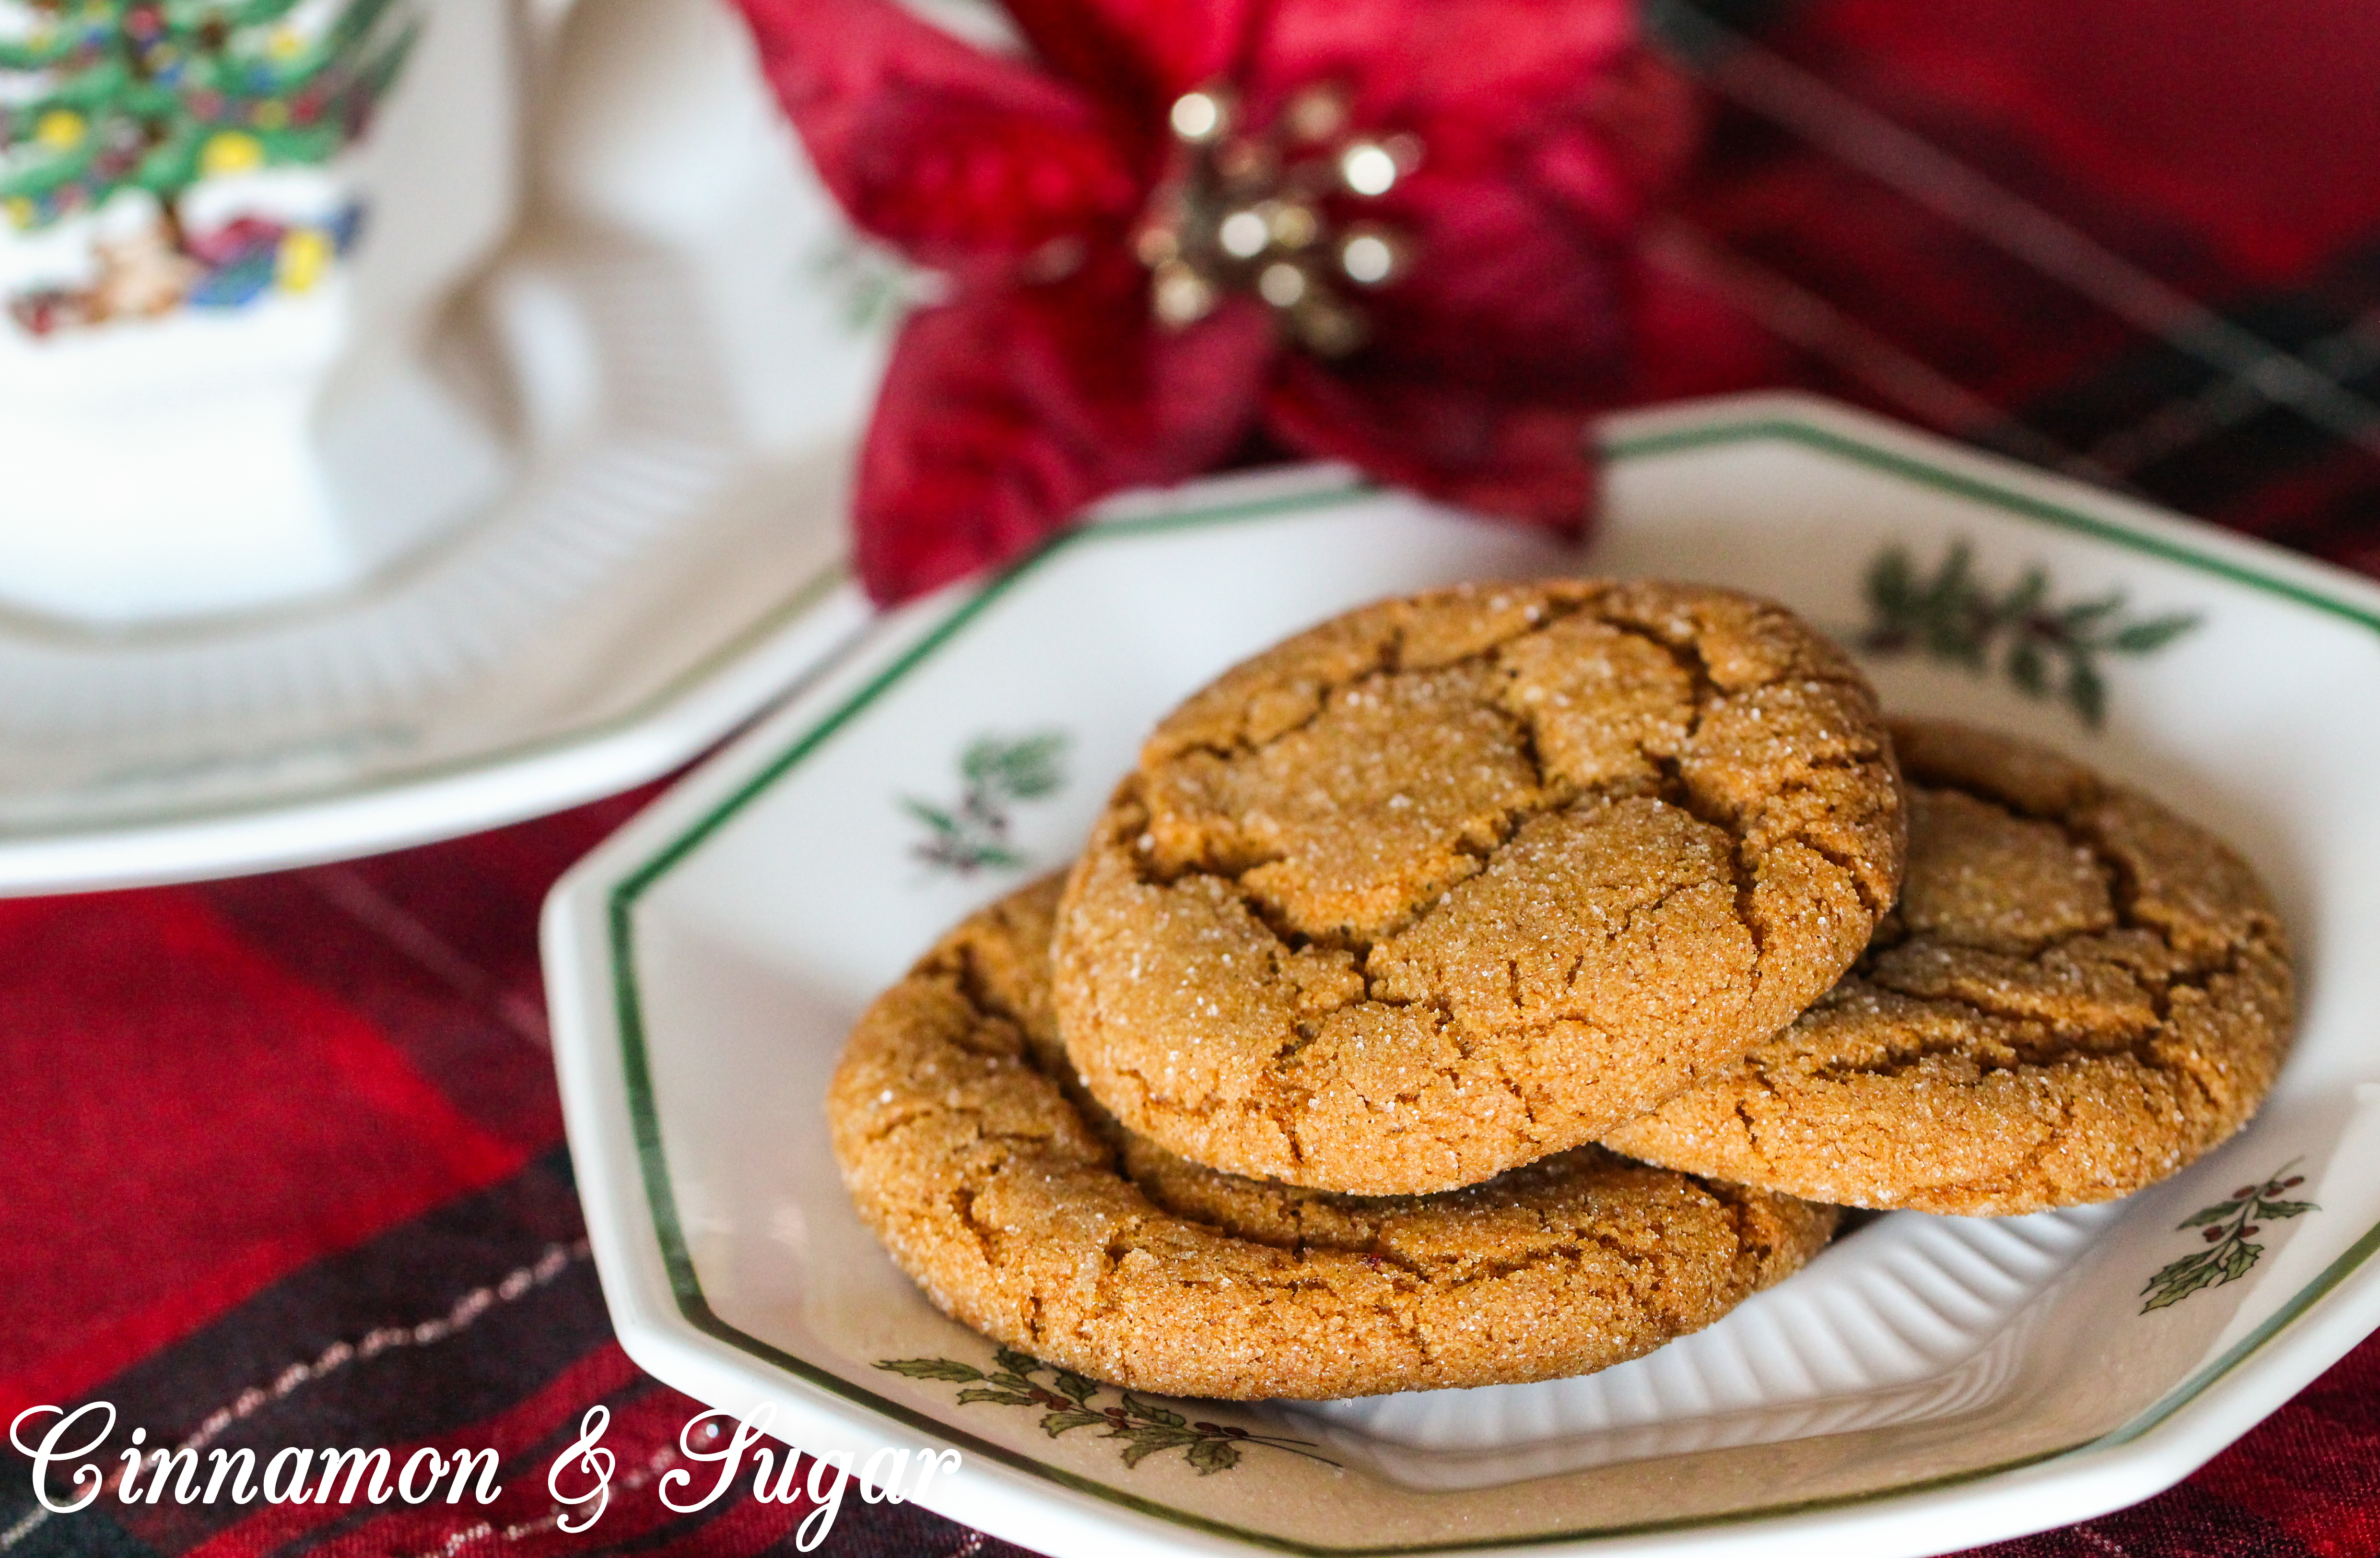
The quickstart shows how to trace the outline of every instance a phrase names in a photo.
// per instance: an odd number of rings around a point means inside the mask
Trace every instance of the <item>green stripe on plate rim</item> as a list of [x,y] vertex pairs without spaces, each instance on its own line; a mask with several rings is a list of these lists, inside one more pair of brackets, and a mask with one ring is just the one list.
[[1617,441],[1605,447],[1606,456],[1616,461],[1718,444],[1766,439],[1796,443],[2030,518],[2208,572],[2380,632],[2380,614],[2337,599],[2305,585],[2266,576],[2240,564],[2208,555],[2175,541],[2133,530],[2125,525],[1973,476],[1941,469],[1906,453],[1868,444],[1839,432],[1787,419],[1767,419],[1742,422],[1705,425]]
[[[509,746],[377,773],[360,783],[338,781],[296,789],[267,802],[236,801],[213,805],[124,813],[91,828],[47,827],[22,830],[0,826],[0,845],[39,844],[51,839],[76,836],[109,837],[155,829],[247,818],[298,806],[361,800],[590,744],[628,731],[658,714],[809,613],[851,577],[847,562],[839,559],[814,571],[773,604],[629,708],[602,719]],[[840,643],[819,671],[829,667],[844,650]]]
[[[621,1058],[639,1167],[673,1296],[683,1318],[698,1331],[833,1395],[935,1439],[1036,1478],[1178,1526],[1310,1558],[1390,1558],[1403,1554],[1464,1552],[1724,1527],[1869,1503],[1973,1482],[2082,1452],[2127,1444],[2155,1430],[2263,1347],[2380,1250],[2380,1225],[2375,1225],[2238,1344],[2125,1424],[2095,1438],[1978,1468],[1865,1491],[1711,1515],[1467,1540],[1368,1547],[1322,1546],[1232,1526],[1051,1466],[880,1395],[743,1332],[716,1315],[702,1291],[679,1220],[659,1126],[635,968],[632,910],[638,898],[759,795],[767,791],[1022,581],[1069,548],[1111,540],[1279,517],[1322,507],[1377,489],[1354,481],[1316,492],[1089,525],[1062,533],[969,598],[719,803],[611,889],[607,917]],[[2025,517],[2195,568],[2380,631],[2380,615],[2190,547],[1805,422],[1769,417],[1705,425],[1613,442],[1603,452],[1615,462],[1719,444],[1773,440],[1797,443]]]

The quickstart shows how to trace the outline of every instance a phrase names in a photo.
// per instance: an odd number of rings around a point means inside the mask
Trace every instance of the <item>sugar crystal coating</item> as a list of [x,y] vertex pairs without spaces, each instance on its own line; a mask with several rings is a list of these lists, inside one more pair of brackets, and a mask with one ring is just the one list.
[[2273,1085],[2289,1034],[2294,991],[2285,937],[2268,894],[2251,868],[2219,840],[2154,802],[2043,748],[1945,722],[1908,721],[1893,726],[1912,801],[1909,863],[1900,905],[1852,973],[1786,1030],[1718,1074],[1605,1137],[1606,1143],[1647,1160],[1855,1206],[1995,1216],[2109,1199],[2174,1173],[2240,1128]]
[[1189,1159],[1240,1173],[1354,1195],[1422,1193],[1461,1187],[1594,1139],[1777,1031],[1851,965],[1899,887],[1903,826],[1898,785],[1873,692],[1840,651],[1780,607],[1728,590],[1646,582],[1558,581],[1447,590],[1367,607],[1321,625],[1230,671],[1161,722],[1103,817],[1069,885],[1056,949],[1059,1024],[1087,1086],[1133,1130]]
[[832,1142],[859,1213],[938,1308],[1001,1342],[1123,1387],[1192,1396],[1316,1398],[1554,1378],[1609,1367],[1713,1321],[1748,1295],[1796,1270],[1832,1232],[1834,1210],[1636,1164],[1589,1146],[1468,1189],[1427,1198],[1354,1199],[1202,1169],[1123,1130],[1073,1084],[1051,1013],[1048,950],[1060,884],[1054,878],[1015,893],[956,928],[859,1020],[829,1092]]

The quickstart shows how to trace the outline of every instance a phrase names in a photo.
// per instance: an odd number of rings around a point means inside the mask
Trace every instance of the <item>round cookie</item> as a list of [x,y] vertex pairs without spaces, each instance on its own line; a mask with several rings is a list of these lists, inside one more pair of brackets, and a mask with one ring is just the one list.
[[1609,1367],[1711,1322],[1750,1294],[1797,1269],[1831,1234],[1835,1210],[1639,1165],[1587,1147],[1463,1191],[1419,1199],[1356,1199],[1215,1173],[1132,1138],[1070,1087],[1050,1004],[1048,947],[1060,884],[1055,878],[1025,889],[961,924],[860,1018],[827,1101],[832,1144],[859,1213],[938,1308],[998,1341],[1123,1387],[1192,1397],[1317,1398],[1555,1378]]
[[1227,673],[1161,722],[1110,804],[1070,882],[1056,949],[1060,1027],[1085,1084],[1133,1130],[1192,1160],[1238,1173],[1357,1195],[1423,1193],[1456,1187],[1594,1139],[1779,1029],[1852,963],[1899,887],[1903,831],[1899,788],[1874,693],[1841,652],[1782,608],[1728,590],[1650,582],[1555,581],[1448,590],[1370,605],[1297,636]]
[[1945,722],[1902,722],[1893,727],[1912,806],[1909,858],[1900,903],[1854,971],[1792,1026],[1732,1066],[1603,1138],[1609,1146],[1646,1160],[1854,1206],[1996,1216],[2112,1199],[2173,1173],[2235,1132],[2252,1114],[2276,1077],[2291,1030],[2292,979],[2282,927],[2262,882],[2225,844],[2152,801],[2043,748]]

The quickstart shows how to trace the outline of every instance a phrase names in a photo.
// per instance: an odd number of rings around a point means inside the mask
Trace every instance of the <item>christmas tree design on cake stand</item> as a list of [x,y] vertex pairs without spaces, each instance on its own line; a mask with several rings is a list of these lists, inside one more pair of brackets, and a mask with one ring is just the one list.
[[475,286],[513,228],[518,208],[520,84],[513,0],[0,0],[0,607],[108,626],[213,616],[339,591],[472,518],[491,515],[516,469],[501,345],[483,338]]
[[356,237],[360,210],[345,202],[305,223],[243,213],[194,231],[185,198],[204,181],[272,168],[324,166],[365,131],[374,109],[402,69],[419,31],[397,0],[32,0],[12,6],[14,26],[0,33],[0,212],[18,234],[34,234],[129,201],[146,202],[148,221],[93,232],[91,271],[73,285],[31,286],[7,298],[17,323],[34,335],[192,307],[236,308],[279,289],[307,291]]

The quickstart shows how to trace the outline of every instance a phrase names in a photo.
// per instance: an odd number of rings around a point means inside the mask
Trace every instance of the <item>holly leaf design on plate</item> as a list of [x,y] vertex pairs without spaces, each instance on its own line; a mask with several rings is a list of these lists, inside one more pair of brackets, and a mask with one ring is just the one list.
[[876,1368],[915,1379],[961,1382],[979,1382],[987,1377],[980,1370],[952,1359],[937,1357],[878,1361]]
[[2218,1275],[2218,1268],[2212,1257],[2213,1251],[2194,1253],[2171,1263],[2155,1273],[2142,1291],[2150,1296],[2143,1308],[2143,1313],[2170,1306],[2214,1283]]
[[2200,1229],[2204,1248],[2177,1259],[2156,1272],[2143,1287],[2143,1314],[2171,1306],[2197,1292],[2240,1280],[2252,1270],[2266,1248],[2252,1241],[2266,1223],[2292,1219],[2320,1209],[2311,1201],[2284,1199],[2284,1193],[2305,1182],[2302,1175],[2283,1178],[2290,1165],[2286,1165],[2263,1183],[2241,1187],[2229,1197],[2190,1215],[2177,1225],[2177,1231]]
[[2202,1210],[2177,1225],[2178,1230],[2220,1223],[2228,1220],[2240,1210],[2240,1202],[2234,1200],[2228,1200]]
[[1155,1425],[1185,1430],[1188,1421],[1182,1415],[1140,1400],[1129,1393],[1123,1393],[1122,1396],[1123,1409],[1127,1415]]
[[927,828],[929,836],[913,844],[911,853],[935,868],[964,876],[987,869],[1010,869],[1026,864],[1025,856],[1011,846],[1014,806],[1049,797],[1063,786],[1066,777],[1063,759],[1072,740],[1064,731],[1050,729],[1011,738],[989,734],[975,737],[961,751],[957,764],[962,791],[955,804],[942,805],[910,794],[895,797],[898,807]]
[[1227,1440],[1201,1439],[1188,1446],[1187,1460],[1202,1476],[1235,1467],[1241,1455],[1236,1445]]
[[992,736],[978,737],[965,749],[961,758],[961,774],[971,785],[990,794],[1015,799],[1038,799],[1056,791],[1063,783],[1062,757],[1070,742],[1066,734],[1050,729],[1010,741]]
[[1120,1425],[1106,1437],[1127,1441],[1121,1458],[1127,1467],[1134,1467],[1148,1456],[1169,1449],[1195,1445],[1201,1437],[1185,1428],[1175,1430],[1155,1425]]
[[[1257,1445],[1335,1467],[1339,1464],[1319,1454],[1313,1442],[1208,1420],[1190,1421],[1180,1412],[1126,1390],[1116,1392],[1117,1406],[1101,1406],[1098,1398],[1108,1388],[1087,1375],[1046,1363],[1018,1350],[1002,1345],[994,1354],[992,1372],[943,1357],[880,1360],[876,1367],[911,1378],[963,1384],[955,1404],[1040,1408],[1038,1428],[1052,1440],[1079,1429],[1102,1429],[1097,1439],[1118,1442],[1123,1465],[1135,1468],[1153,1455],[1179,1449],[1193,1470],[1202,1477],[1239,1467],[1246,1446]],[[1052,1375],[1052,1386],[1038,1382],[1043,1372]]]
[[957,1399],[961,1406],[981,1401],[1009,1406],[1034,1406],[1039,1404],[1034,1395],[1022,1392],[985,1388],[975,1388],[961,1392]]
[[2196,613],[2168,612],[2137,619],[2126,616],[2127,596],[2119,590],[2059,603],[2046,568],[2033,566],[2003,590],[1979,577],[1971,542],[1952,544],[1930,572],[1923,572],[1903,546],[1888,546],[1872,561],[1863,582],[1871,619],[1860,645],[1874,655],[1919,654],[1987,676],[1996,658],[2008,683],[2027,698],[2061,700],[2094,730],[2105,724],[2109,703],[2108,661],[2156,653],[2201,624]]
[[2110,647],[2126,654],[2143,654],[2155,651],[2199,625],[2198,616],[2189,613],[2172,613],[2126,626],[2117,632],[2110,640]]
[[917,797],[905,796],[898,798],[900,807],[914,818],[923,822],[937,834],[944,838],[955,838],[963,832],[957,819],[942,808]]
[[1101,1412],[1083,1407],[1049,1412],[1040,1419],[1040,1427],[1050,1436],[1054,1438],[1075,1428],[1097,1426],[1108,1423],[1110,1419]]

